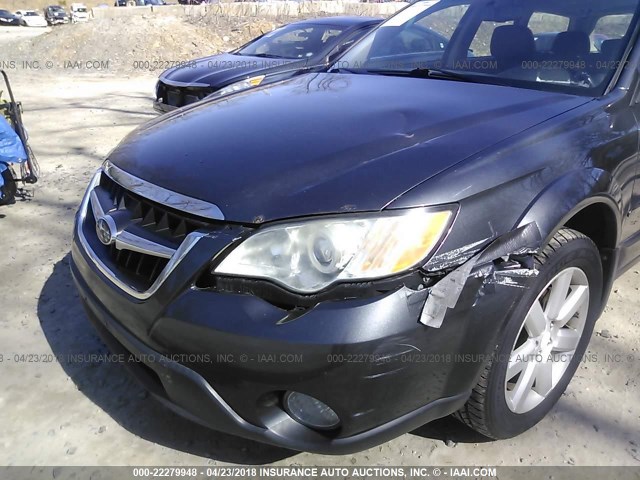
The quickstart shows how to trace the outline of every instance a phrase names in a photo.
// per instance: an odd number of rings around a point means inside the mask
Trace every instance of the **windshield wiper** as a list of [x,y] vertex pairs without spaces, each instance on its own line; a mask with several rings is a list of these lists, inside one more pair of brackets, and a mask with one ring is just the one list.
[[250,55],[247,56],[251,56],[263,58],[272,58],[283,59],[287,59],[287,57],[284,57],[279,55],[264,53],[260,53],[256,54]]
[[460,72],[440,69],[422,68],[417,68],[412,70],[360,69],[337,68],[330,70],[330,73],[343,73],[364,74],[407,77],[418,78],[424,78],[445,79],[468,82],[480,82],[480,80]]
[[408,72],[409,76],[420,78],[430,78],[454,80],[468,82],[477,82],[478,79],[463,73],[455,71],[442,69],[422,68],[417,68]]

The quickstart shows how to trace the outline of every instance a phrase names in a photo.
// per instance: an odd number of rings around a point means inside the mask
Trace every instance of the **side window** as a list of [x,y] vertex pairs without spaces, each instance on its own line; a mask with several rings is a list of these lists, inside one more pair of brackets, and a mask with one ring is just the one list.
[[514,21],[501,22],[483,21],[478,29],[470,47],[471,53],[477,57],[486,57],[491,56],[491,41],[495,30],[502,26],[513,25]]
[[[439,8],[437,3],[429,1],[414,2],[414,4],[392,17],[379,28],[370,47],[375,54],[375,58],[404,55],[417,55],[415,62],[436,61],[441,59],[450,40],[469,8],[469,5],[458,5]],[[414,17],[416,11],[421,8],[420,12]]]
[[567,17],[543,12],[535,12],[531,17],[528,26],[534,34],[536,49],[539,53],[547,53],[552,50],[555,39],[559,33],[567,31],[571,20]]
[[633,14],[624,14],[622,15],[611,15],[600,18],[597,23],[591,35],[592,48],[591,48],[592,52],[600,52],[603,42],[610,40],[618,40],[625,36],[633,19]]
[[371,31],[375,27],[373,26],[370,27],[360,28],[341,44],[342,45],[341,50],[344,51]]
[[338,56],[343,54],[347,50],[357,41],[362,38],[365,34],[369,33],[373,27],[366,27],[358,30],[350,36],[345,39],[341,42],[339,42],[337,46],[333,48],[329,56],[329,61],[335,60]]
[[402,48],[397,53],[431,53],[438,52],[443,53],[449,40],[435,32],[415,25],[400,32],[397,42],[402,42]]
[[466,13],[469,7],[468,5],[460,5],[458,6],[449,7],[432,13],[415,22],[415,25],[442,37],[447,41],[449,41],[460,22],[462,18]]
[[362,28],[356,31],[356,33],[352,35],[348,42],[351,44],[363,37],[363,36],[371,31],[374,27],[365,27],[367,28]]

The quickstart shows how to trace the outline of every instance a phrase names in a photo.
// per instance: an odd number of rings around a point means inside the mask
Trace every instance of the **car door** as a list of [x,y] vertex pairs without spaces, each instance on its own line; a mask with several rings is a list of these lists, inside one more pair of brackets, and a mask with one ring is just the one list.
[[[640,257],[640,80],[636,87],[634,99],[630,108],[635,117],[637,128],[638,151],[635,157],[635,162],[629,167],[628,180],[631,192],[627,207],[624,212],[623,227],[621,239],[622,243],[621,256],[619,264],[622,269],[631,265],[634,260]],[[636,71],[638,76],[640,76],[640,65],[636,65]]]

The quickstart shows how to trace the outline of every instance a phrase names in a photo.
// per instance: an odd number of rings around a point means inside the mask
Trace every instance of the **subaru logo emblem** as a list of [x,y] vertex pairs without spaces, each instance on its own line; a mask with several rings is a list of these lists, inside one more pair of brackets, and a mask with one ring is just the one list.
[[112,217],[108,216],[103,216],[98,219],[96,223],[96,230],[97,236],[101,243],[105,245],[109,245],[113,243],[117,234],[117,231],[115,223]]

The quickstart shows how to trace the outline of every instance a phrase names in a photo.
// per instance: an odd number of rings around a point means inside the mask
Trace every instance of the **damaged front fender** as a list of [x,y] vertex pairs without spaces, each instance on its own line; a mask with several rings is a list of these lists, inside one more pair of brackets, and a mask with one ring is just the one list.
[[[428,296],[419,321],[428,327],[439,328],[443,325],[447,310],[455,307],[469,278],[474,277],[484,278],[484,284],[497,284],[519,288],[526,288],[526,279],[538,275],[533,260],[533,256],[541,246],[542,238],[540,230],[534,221],[494,240],[485,248],[468,259],[469,252],[484,242],[477,242],[467,248],[460,249],[452,256],[447,257],[447,261],[452,263],[463,261],[464,263],[441,279],[436,285],[428,289]],[[441,262],[444,255],[440,255],[437,261]]]

